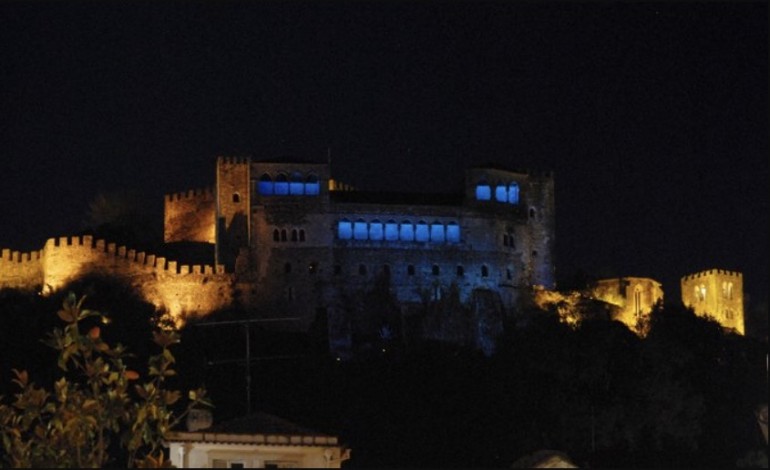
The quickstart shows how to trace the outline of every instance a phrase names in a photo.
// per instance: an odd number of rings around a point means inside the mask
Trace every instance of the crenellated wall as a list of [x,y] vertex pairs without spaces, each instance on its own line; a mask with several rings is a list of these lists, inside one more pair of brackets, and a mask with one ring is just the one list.
[[685,306],[692,308],[696,315],[714,317],[723,327],[732,329],[741,334],[745,334],[743,295],[743,278],[740,272],[718,269],[712,269],[684,276],[681,280],[681,289],[682,301]]
[[216,199],[212,188],[204,188],[166,195],[164,199],[164,243],[187,241],[196,242],[215,243]]
[[178,265],[176,261],[170,261],[152,254],[141,252],[101,240],[94,240],[91,235],[48,239],[40,251],[23,254],[4,249],[0,261],[0,287],[28,289],[42,288],[43,293],[50,293],[87,274],[102,274],[116,277],[128,281],[148,301],[169,314],[174,321],[179,323],[187,317],[205,314],[232,304],[232,276],[225,273],[223,267]]

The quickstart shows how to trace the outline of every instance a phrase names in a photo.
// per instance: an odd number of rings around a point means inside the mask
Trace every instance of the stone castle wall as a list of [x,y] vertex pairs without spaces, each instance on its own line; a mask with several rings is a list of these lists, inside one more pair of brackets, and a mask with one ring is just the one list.
[[105,242],[87,235],[48,239],[43,248],[35,253],[22,254],[3,249],[0,263],[0,287],[9,287],[23,289],[41,289],[43,293],[50,293],[87,274],[103,274],[125,280],[138,290],[140,295],[160,309],[165,311],[175,320],[188,316],[201,315],[232,304],[232,277],[221,268],[199,265],[178,265],[176,261],[169,261],[164,258]]
[[660,283],[652,279],[635,277],[625,277],[621,278],[605,279],[597,281],[596,285],[590,290],[589,295],[594,298],[618,307],[612,319],[622,322],[632,329],[636,328],[639,319],[649,314],[655,304],[663,299],[663,291]]
[[745,334],[743,294],[743,278],[741,273],[737,272],[718,269],[712,269],[686,276],[681,279],[681,289],[682,301],[684,305],[693,309],[697,316],[711,316],[726,328],[731,328],[741,334]]
[[164,243],[185,241],[196,242],[215,243],[215,237],[216,201],[211,187],[166,195],[164,199]]

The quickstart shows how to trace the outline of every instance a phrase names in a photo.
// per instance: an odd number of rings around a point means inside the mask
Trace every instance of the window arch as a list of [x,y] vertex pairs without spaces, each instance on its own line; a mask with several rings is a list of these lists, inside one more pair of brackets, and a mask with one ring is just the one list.
[[427,222],[421,220],[416,224],[415,231],[415,241],[421,242],[425,242],[429,241],[429,230]]
[[291,234],[291,241],[293,242],[297,242],[298,240],[298,232],[296,229],[292,229]]
[[304,195],[304,184],[302,174],[298,172],[292,172],[290,177],[289,192],[292,195]]
[[258,189],[260,195],[274,195],[274,184],[272,179],[269,174],[265,173],[259,178]]
[[398,224],[393,220],[389,220],[385,223],[384,230],[384,239],[387,241],[394,241],[398,240],[399,236]]
[[278,229],[274,229],[273,234],[273,241],[278,242],[280,241],[280,233]]
[[274,195],[289,195],[289,185],[286,174],[281,173],[276,176],[274,184]]
[[305,242],[306,240],[306,236],[305,231],[304,229],[300,229],[299,232],[299,241],[301,242]]
[[282,242],[286,242],[287,240],[287,231],[284,229],[282,229],[280,233],[281,240]]
[[447,242],[452,243],[460,243],[460,228],[458,224],[454,222],[450,222],[446,228],[446,238]]
[[414,241],[414,227],[410,221],[403,221],[400,226],[400,230],[399,237],[401,241]]
[[480,179],[476,186],[476,199],[482,201],[487,201],[491,199],[491,188],[489,184],[485,179]]
[[344,240],[351,240],[353,231],[352,223],[345,219],[338,222],[338,238]]
[[436,221],[431,224],[430,229],[430,239],[432,242],[441,243],[445,242],[445,229],[443,224],[437,221]]
[[240,194],[236,192],[232,194],[232,202],[235,203],[240,203],[241,199]]
[[307,176],[305,182],[304,193],[307,195],[314,196],[319,195],[320,191],[320,185],[317,176],[313,174]]
[[368,231],[367,224],[363,219],[359,219],[354,222],[353,228],[353,238],[356,240],[366,240],[368,237]]
[[383,224],[378,220],[373,220],[369,225],[369,240],[383,240],[384,236],[383,229]]
[[511,182],[508,187],[508,203],[513,204],[519,204],[519,185],[515,182]]

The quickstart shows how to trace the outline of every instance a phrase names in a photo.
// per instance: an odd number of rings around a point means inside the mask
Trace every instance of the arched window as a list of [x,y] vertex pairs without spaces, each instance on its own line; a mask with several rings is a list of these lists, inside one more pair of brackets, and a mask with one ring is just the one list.
[[519,187],[517,183],[513,182],[508,185],[508,203],[513,204],[519,204]]
[[287,178],[285,174],[281,173],[275,178],[274,187],[274,195],[289,195],[289,184]]
[[384,236],[385,240],[390,241],[394,241],[398,240],[399,236],[398,229],[398,224],[393,220],[389,220],[385,223],[384,232]]
[[318,179],[315,175],[311,174],[307,178],[305,182],[305,186],[304,191],[305,195],[315,196],[320,194],[320,185]]
[[293,242],[297,242],[298,240],[298,233],[296,229],[292,229],[291,234],[291,241]]
[[338,238],[344,240],[348,240],[352,238],[353,227],[351,222],[347,220],[343,220],[338,222]]
[[301,242],[305,242],[306,238],[304,229],[300,229],[299,232],[299,241]]
[[491,188],[489,184],[484,180],[482,180],[477,183],[476,190],[476,199],[482,201],[487,201],[491,199]]
[[486,265],[482,265],[481,270],[481,276],[484,277],[488,277],[489,271],[488,272],[488,268]]
[[401,241],[414,241],[414,228],[410,221],[405,221],[401,223],[399,237]]
[[701,284],[699,290],[700,301],[705,301],[707,290],[704,284]]
[[429,231],[428,224],[424,221],[420,221],[416,224],[415,233],[415,240],[419,242],[425,242],[429,241]]
[[460,276],[464,276],[464,268],[462,265],[458,265],[456,268],[456,275],[462,277]]
[[369,240],[382,240],[384,235],[383,232],[383,224],[377,220],[373,220],[369,225]]
[[507,190],[506,186],[502,184],[498,184],[495,189],[495,198],[497,202],[506,202],[508,201],[508,197]]
[[460,228],[458,224],[454,222],[450,222],[446,228],[446,240],[450,243],[460,243]]
[[508,246],[509,242],[509,239],[508,234],[503,234],[503,244],[504,246]]
[[265,172],[260,178],[258,185],[258,190],[260,195],[274,195],[274,185],[271,177]]
[[641,298],[642,290],[641,286],[637,285],[634,291],[634,310],[637,318],[641,317],[642,309],[642,303]]
[[431,223],[430,232],[430,239],[432,242],[441,243],[445,242],[445,232],[444,225],[438,222]]
[[280,233],[278,229],[274,229],[273,234],[273,241],[278,242],[280,241]]
[[366,240],[368,237],[367,223],[361,219],[359,219],[354,223],[353,230],[353,238],[356,240]]
[[438,276],[440,274],[440,270],[439,266],[434,264],[432,267],[432,273],[434,276]]
[[237,193],[233,193],[232,198],[233,203],[240,203],[240,197],[239,193],[235,192]]
[[529,218],[534,219],[536,215],[536,212],[534,208],[530,208],[529,211]]
[[512,234],[508,234],[508,246],[511,248],[515,248],[515,240],[513,234],[511,233]]
[[304,184],[302,175],[298,172],[292,172],[291,175],[289,187],[289,191],[291,195],[300,195],[304,194]]
[[728,284],[728,300],[732,300],[733,298],[733,284],[734,283],[730,282]]
[[287,240],[287,231],[284,229],[282,229],[280,234],[281,236],[281,240],[282,242],[286,242]]

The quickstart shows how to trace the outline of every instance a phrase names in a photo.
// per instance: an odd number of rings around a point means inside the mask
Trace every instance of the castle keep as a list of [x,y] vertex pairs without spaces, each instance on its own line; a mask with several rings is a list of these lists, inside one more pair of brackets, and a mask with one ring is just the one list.
[[[466,170],[464,191],[456,194],[380,193],[362,191],[333,179],[328,164],[253,161],[248,158],[217,158],[214,188],[166,195],[164,202],[164,243],[184,249],[191,246],[214,247],[207,263],[183,264],[86,236],[49,239],[42,249],[28,254],[3,249],[0,258],[0,286],[53,292],[86,273],[102,273],[126,280],[146,299],[181,324],[184,320],[235,305],[255,318],[283,320],[286,327],[303,330],[316,328],[329,338],[331,350],[341,356],[360,348],[379,348],[391,341],[406,341],[410,338],[432,338],[468,344],[490,353],[504,322],[539,285],[541,297],[554,287],[554,182],[551,174],[476,168]],[[682,301],[701,315],[710,314],[727,327],[743,333],[742,279],[740,273],[712,270],[682,278]],[[613,305],[613,318],[633,327],[663,295],[660,284],[651,279],[633,277],[600,281],[588,297]]]

